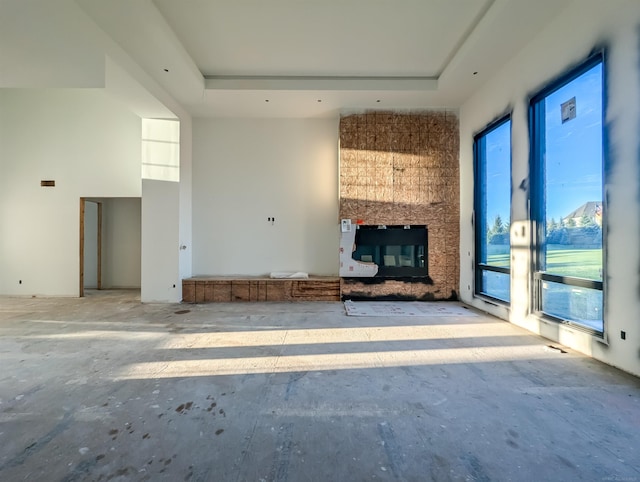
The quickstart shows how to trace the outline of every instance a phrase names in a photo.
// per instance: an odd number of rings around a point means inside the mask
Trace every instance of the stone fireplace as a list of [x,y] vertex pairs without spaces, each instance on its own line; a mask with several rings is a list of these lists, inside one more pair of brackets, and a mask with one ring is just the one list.
[[457,115],[449,112],[437,111],[409,114],[378,112],[342,116],[340,124],[340,218],[343,222],[340,249],[343,299],[396,299],[429,300],[457,299],[459,286],[459,132]]

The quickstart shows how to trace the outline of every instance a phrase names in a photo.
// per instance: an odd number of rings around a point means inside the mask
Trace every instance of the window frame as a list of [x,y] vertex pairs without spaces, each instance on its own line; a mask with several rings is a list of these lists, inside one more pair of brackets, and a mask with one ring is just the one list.
[[[594,280],[562,275],[550,274],[543,271],[545,264],[546,223],[545,206],[545,170],[546,166],[542,147],[545,143],[545,109],[544,102],[547,97],[584,74],[598,64],[602,65],[602,177],[602,203],[603,219],[607,210],[607,200],[605,195],[607,156],[606,101],[606,59],[604,50],[600,50],[569,70],[531,97],[529,104],[530,175],[530,219],[532,223],[531,236],[531,264],[530,268],[532,285],[530,312],[545,319],[562,324],[566,324],[601,338],[604,338],[606,332],[604,279],[606,279],[606,223],[602,227],[602,280]],[[542,300],[542,285],[546,281],[566,286],[598,290],[602,292],[602,331],[594,330],[575,320],[565,319],[543,311]]]
[[[486,161],[486,157],[482,151],[483,143],[487,135],[509,122],[509,179],[510,195],[513,191],[512,168],[512,113],[508,112],[492,122],[474,136],[473,141],[474,192],[474,277],[474,297],[484,299],[505,306],[511,306],[511,289],[509,293],[509,301],[495,297],[483,290],[483,272],[494,272],[508,275],[511,284],[511,267],[500,267],[480,262],[480,255],[482,247],[483,226],[487,226],[487,221],[483,206],[484,189],[486,181],[482,176],[482,167]],[[509,201],[509,224],[511,224],[512,212],[512,199]],[[511,256],[511,242],[509,242],[509,256]]]

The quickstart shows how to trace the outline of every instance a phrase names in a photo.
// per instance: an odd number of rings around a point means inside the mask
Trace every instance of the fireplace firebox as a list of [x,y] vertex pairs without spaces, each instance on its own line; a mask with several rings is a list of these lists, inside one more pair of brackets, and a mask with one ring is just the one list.
[[352,254],[352,259],[365,263],[373,263],[379,267],[375,277],[391,278],[418,277],[428,277],[428,266],[427,253],[428,233],[425,225],[397,225],[375,226],[358,225],[355,237],[355,250]]

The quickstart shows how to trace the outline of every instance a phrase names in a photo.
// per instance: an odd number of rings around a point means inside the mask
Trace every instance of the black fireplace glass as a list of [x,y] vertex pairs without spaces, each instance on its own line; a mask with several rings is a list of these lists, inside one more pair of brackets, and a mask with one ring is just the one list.
[[355,250],[352,255],[353,259],[358,261],[375,263],[378,267],[377,277],[421,277],[428,276],[427,244],[428,236],[426,225],[400,225],[370,226],[358,225],[355,240]]

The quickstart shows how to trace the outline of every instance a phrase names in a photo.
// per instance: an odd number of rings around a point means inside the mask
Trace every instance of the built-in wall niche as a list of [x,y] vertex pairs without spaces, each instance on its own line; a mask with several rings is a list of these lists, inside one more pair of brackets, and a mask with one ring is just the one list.
[[375,276],[387,278],[400,277],[421,277],[428,275],[428,236],[427,227],[423,225],[378,225],[374,226],[357,226],[355,237],[355,249],[352,254],[352,259],[365,263],[372,263],[378,266],[378,270]]

